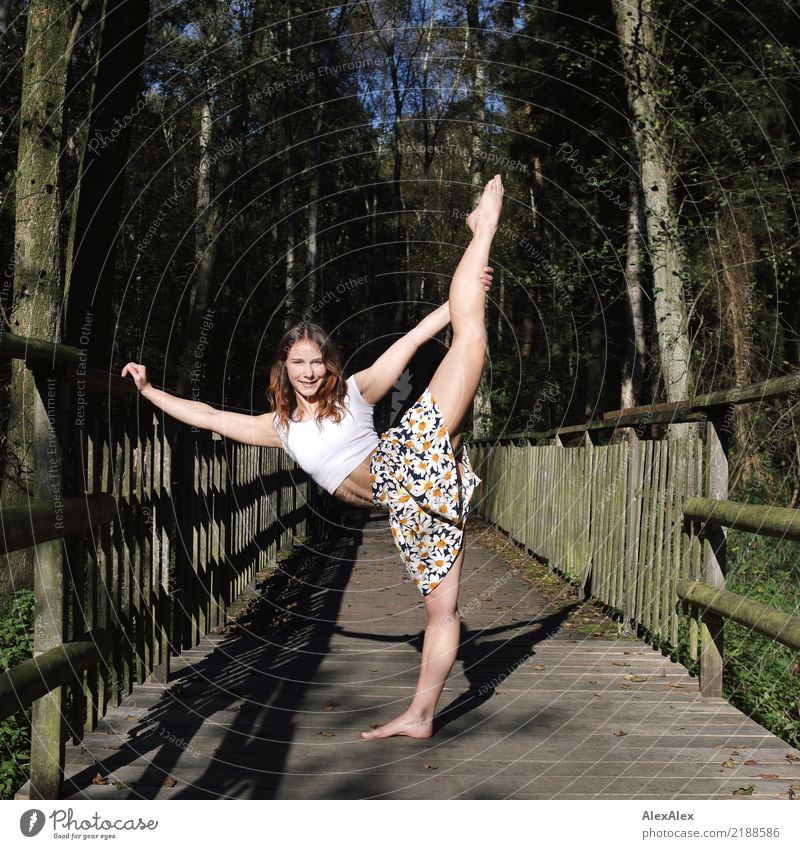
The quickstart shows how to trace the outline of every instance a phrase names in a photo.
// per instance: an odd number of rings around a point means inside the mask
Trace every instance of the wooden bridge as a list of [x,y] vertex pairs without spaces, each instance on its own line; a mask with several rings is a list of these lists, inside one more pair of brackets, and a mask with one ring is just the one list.
[[[359,731],[392,717],[407,705],[416,681],[424,620],[421,598],[406,581],[383,516],[342,513],[276,450],[247,447],[202,434],[174,433],[149,412],[130,415],[135,394],[113,377],[83,372],[84,383],[117,395],[121,410],[96,410],[87,429],[68,424],[74,405],[64,397],[57,416],[37,415],[38,441],[59,444],[65,497],[60,514],[40,476],[39,504],[2,511],[6,550],[37,545],[37,642],[34,659],[0,677],[0,716],[34,703],[31,779],[19,798],[793,798],[800,782],[800,753],[721,699],[725,622],[757,631],[795,649],[800,648],[800,619],[724,590],[726,527],[799,539],[797,511],[728,502],[725,427],[730,404],[795,392],[799,375],[644,412],[622,410],[603,421],[546,433],[511,434],[471,445],[481,485],[475,497],[476,519],[471,523],[460,600],[463,631],[458,660],[442,696],[432,739],[361,741]],[[24,357],[43,387],[56,364],[63,384],[74,377],[75,350],[3,336],[0,353]],[[555,598],[498,551],[499,528],[514,542],[514,551],[535,553],[564,582]],[[589,595],[639,636],[595,639],[577,627]],[[681,643],[699,663],[699,679],[670,659]],[[666,440],[661,429],[688,422],[700,430]],[[243,606],[233,626],[225,616],[236,605]]]

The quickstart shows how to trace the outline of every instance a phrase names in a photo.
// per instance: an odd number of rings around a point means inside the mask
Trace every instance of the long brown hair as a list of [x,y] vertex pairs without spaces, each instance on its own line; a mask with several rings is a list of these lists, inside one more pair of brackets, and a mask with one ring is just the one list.
[[347,387],[343,375],[339,350],[327,333],[319,325],[308,322],[300,322],[288,330],[278,343],[270,374],[270,380],[267,394],[271,409],[278,414],[278,419],[284,430],[287,430],[291,419],[298,406],[295,391],[288,379],[286,364],[290,349],[298,341],[307,340],[320,348],[322,359],[328,373],[318,392],[319,402],[316,420],[319,429],[323,418],[330,418],[337,423],[341,421],[346,412],[344,398],[347,392]]

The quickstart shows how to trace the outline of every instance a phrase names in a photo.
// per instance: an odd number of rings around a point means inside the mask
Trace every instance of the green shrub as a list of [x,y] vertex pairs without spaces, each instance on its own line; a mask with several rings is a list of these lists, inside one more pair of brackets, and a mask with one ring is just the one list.
[[[30,707],[0,722],[0,799],[12,799],[14,793],[28,779],[30,748]],[[3,603],[0,618],[0,673],[9,669],[32,657],[33,643],[33,592],[23,591]]]

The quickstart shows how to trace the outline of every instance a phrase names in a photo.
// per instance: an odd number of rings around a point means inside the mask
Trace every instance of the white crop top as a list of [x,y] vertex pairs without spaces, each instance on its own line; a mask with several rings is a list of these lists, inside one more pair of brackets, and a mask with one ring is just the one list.
[[378,445],[380,440],[374,428],[373,415],[374,406],[364,400],[356,384],[355,378],[351,375],[346,381],[348,389],[344,402],[347,412],[339,423],[326,418],[318,425],[314,419],[298,422],[290,422],[287,435],[278,419],[277,413],[273,414],[273,421],[286,453],[324,489],[333,494],[347,477]]

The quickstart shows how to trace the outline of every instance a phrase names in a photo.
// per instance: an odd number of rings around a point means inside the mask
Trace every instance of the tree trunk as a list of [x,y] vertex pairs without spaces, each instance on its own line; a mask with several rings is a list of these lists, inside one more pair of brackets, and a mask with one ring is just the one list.
[[[467,7],[467,21],[469,29],[470,55],[474,58],[472,82],[472,116],[471,129],[472,153],[470,165],[470,173],[473,201],[473,205],[477,204],[483,190],[484,182],[481,164],[484,158],[480,154],[485,143],[486,101],[484,48],[484,35],[479,16],[479,0],[469,0]],[[488,435],[491,424],[492,410],[489,379],[489,369],[486,367],[475,395],[473,406],[473,438],[479,438]]]
[[[321,87],[316,76],[310,83],[311,91],[311,101],[314,105],[313,113],[312,132],[310,143],[309,181],[307,211],[307,264],[306,284],[308,295],[307,302],[313,304],[318,299],[319,281],[318,231],[320,190],[321,182],[321,137],[323,130],[324,100]],[[312,69],[318,66],[318,56],[315,43],[318,39],[316,21],[311,30],[311,37],[309,46]]]
[[[604,329],[605,323],[602,319],[602,306],[595,294],[595,317],[591,322],[588,341],[589,355],[585,365],[585,386],[583,420],[598,418],[601,411],[603,390],[603,377],[606,370],[606,350],[604,350]],[[594,287],[590,288],[594,292]]]
[[639,183],[637,168],[632,164],[629,180],[629,201],[625,272],[626,302],[626,348],[621,385],[621,397],[620,404],[622,408],[638,406],[640,401],[642,375],[646,350],[644,304],[640,275],[641,269],[641,249]]
[[11,0],[0,0],[0,36],[6,32],[8,25]]
[[137,96],[149,11],[149,0],[104,0],[98,56],[92,90],[88,133],[82,151],[66,255],[67,261],[65,296],[67,307],[64,341],[85,350],[88,363],[111,371],[112,354],[110,337],[116,251],[132,125],[146,104]]
[[522,336],[520,350],[520,355],[523,360],[529,360],[533,352],[533,348],[535,325],[533,318],[527,311],[522,318],[523,327],[522,328]]
[[264,35],[265,0],[254,3],[250,22],[242,21],[242,30],[240,64],[235,75],[234,97],[230,112],[230,121],[222,144],[214,144],[214,105],[218,71],[213,62],[213,45],[221,40],[222,34],[214,25],[205,38],[210,51],[210,69],[200,103],[199,157],[196,202],[195,247],[194,277],[190,294],[189,312],[177,384],[178,394],[185,394],[189,381],[193,384],[193,395],[199,400],[199,381],[203,366],[200,343],[204,342],[213,329],[213,311],[209,309],[211,288],[215,277],[221,237],[233,195],[230,187],[235,183],[237,169],[241,166],[244,144],[244,132],[249,114],[249,98],[255,57],[260,50]]
[[[664,130],[664,117],[659,111],[657,97],[660,61],[655,52],[652,22],[652,0],[613,0],[626,80],[633,132],[640,164],[648,242],[653,270],[655,325],[667,402],[688,398],[693,390],[690,369],[690,348],[683,283],[687,269],[682,245],[678,234],[673,195],[673,172],[669,157],[669,143]],[[688,427],[683,425],[670,427],[670,438],[687,435]]]
[[[725,383],[741,386],[754,382],[752,363],[753,357],[754,299],[748,272],[757,262],[757,253],[746,217],[742,210],[731,206],[716,216],[713,249],[717,285],[721,309],[721,330],[732,353],[731,363],[734,370]],[[734,407],[733,420],[733,431],[738,457],[731,476],[730,489],[736,487],[741,480],[764,483],[764,470],[760,453],[747,449],[753,420],[752,405],[741,404]]]
[[[63,149],[63,107],[72,39],[70,30],[73,4],[64,0],[31,0],[27,20],[16,180],[14,299],[9,326],[13,333],[54,342],[61,342],[62,323],[61,308],[64,278],[61,226],[60,156]],[[13,360],[9,399],[9,419],[6,444],[6,459],[2,483],[2,504],[4,508],[26,505],[34,496],[35,445],[33,440],[36,385],[32,374],[20,359]],[[0,581],[3,590],[33,586],[33,548],[9,554]]]

